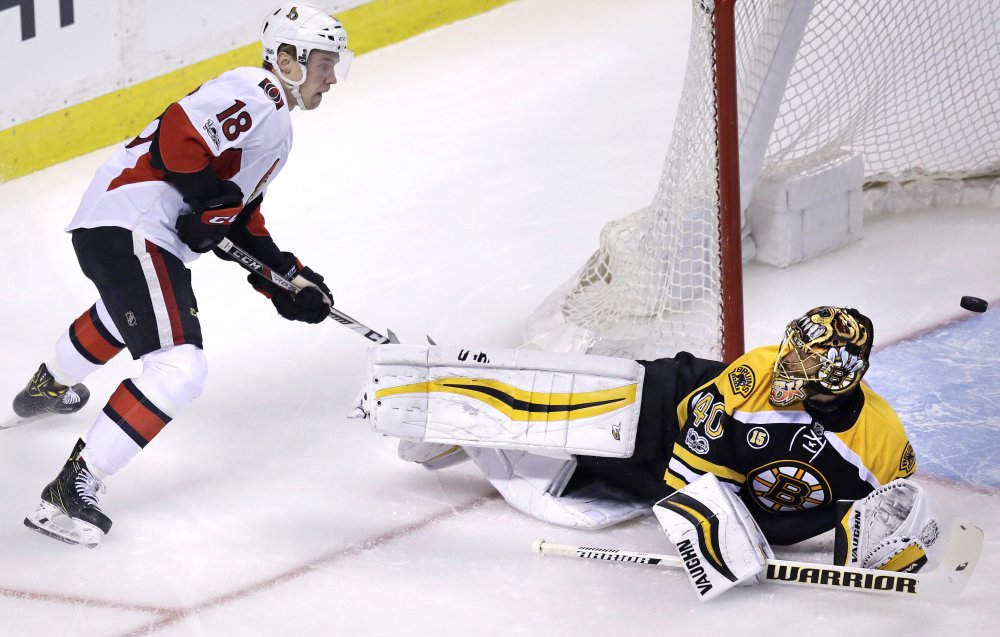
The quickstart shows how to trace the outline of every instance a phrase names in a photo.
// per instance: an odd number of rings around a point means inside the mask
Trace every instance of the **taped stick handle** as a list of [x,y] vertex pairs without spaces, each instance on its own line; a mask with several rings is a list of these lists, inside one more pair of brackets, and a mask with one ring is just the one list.
[[[237,246],[227,238],[223,238],[216,247],[231,257],[245,269],[293,293],[298,293],[302,288],[286,278]],[[335,307],[331,304],[329,310],[330,317],[335,321],[377,344],[398,344],[399,340],[391,330],[387,330],[388,336],[385,336],[361,323]]]

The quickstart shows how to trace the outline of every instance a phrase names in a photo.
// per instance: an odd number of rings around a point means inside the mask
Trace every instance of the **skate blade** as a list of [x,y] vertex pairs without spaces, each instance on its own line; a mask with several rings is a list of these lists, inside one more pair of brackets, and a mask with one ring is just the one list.
[[27,423],[28,419],[22,418],[12,411],[1,419],[0,420],[0,430],[13,428]]
[[50,503],[42,501],[37,508],[24,519],[25,526],[35,531],[52,538],[73,545],[81,545],[91,549],[96,548],[104,536],[103,532],[95,526],[89,523],[71,518],[62,511]]
[[51,412],[44,412],[34,416],[24,417],[18,416],[15,412],[11,411],[7,416],[0,420],[0,430],[9,429],[19,427],[27,424],[39,422],[48,419],[49,417],[57,415]]

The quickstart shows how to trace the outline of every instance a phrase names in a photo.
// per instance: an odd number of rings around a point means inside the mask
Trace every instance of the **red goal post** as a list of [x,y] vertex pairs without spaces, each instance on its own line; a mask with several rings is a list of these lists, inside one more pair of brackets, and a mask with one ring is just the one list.
[[[551,351],[578,351],[634,358],[655,358],[686,350],[703,357],[731,360],[743,353],[743,261],[786,257],[787,228],[776,228],[770,205],[795,203],[779,213],[796,217],[807,245],[790,263],[833,249],[860,236],[862,218],[912,208],[946,208],[967,205],[1000,207],[1000,122],[996,90],[1000,83],[1000,3],[991,0],[887,2],[880,0],[692,0],[692,23],[687,66],[672,137],[657,193],[649,206],[604,226],[598,249],[573,278],[549,296],[527,322],[524,340]],[[801,204],[800,200],[813,194],[827,199]],[[829,241],[831,226],[843,235]]]

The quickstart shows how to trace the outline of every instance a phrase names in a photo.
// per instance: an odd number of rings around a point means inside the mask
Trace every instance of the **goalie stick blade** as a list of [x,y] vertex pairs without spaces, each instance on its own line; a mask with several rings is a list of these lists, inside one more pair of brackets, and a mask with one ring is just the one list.
[[387,329],[386,331],[389,344],[400,344],[400,341],[396,335],[391,329]]
[[940,563],[933,571],[921,577],[921,594],[946,597],[959,595],[965,588],[978,562],[984,540],[983,530],[963,518],[954,518]]

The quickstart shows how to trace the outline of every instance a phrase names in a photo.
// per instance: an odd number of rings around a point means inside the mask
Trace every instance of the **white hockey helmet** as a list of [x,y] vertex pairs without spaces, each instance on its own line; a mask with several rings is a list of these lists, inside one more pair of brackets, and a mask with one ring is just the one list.
[[[263,60],[268,63],[281,79],[291,86],[297,101],[303,106],[297,89],[305,80],[307,63],[311,52],[316,49],[339,54],[339,60],[335,67],[335,73],[338,81],[345,81],[354,55],[347,47],[347,33],[340,21],[314,5],[297,2],[287,2],[267,14],[262,25],[261,36],[263,47]],[[277,65],[278,49],[283,43],[295,47],[295,57],[302,70],[302,79],[293,82],[283,75]]]

